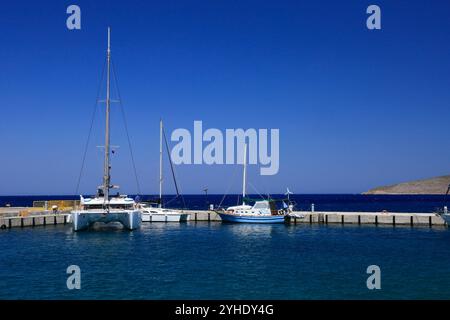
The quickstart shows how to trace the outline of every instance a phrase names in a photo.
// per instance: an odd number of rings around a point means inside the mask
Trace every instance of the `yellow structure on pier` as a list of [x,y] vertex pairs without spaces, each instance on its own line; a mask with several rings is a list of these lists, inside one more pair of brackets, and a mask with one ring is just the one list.
[[37,208],[40,210],[44,209],[45,210],[53,210],[53,208],[57,208],[58,211],[68,211],[73,210],[78,208],[80,203],[80,200],[47,200],[43,201],[33,201],[33,209]]

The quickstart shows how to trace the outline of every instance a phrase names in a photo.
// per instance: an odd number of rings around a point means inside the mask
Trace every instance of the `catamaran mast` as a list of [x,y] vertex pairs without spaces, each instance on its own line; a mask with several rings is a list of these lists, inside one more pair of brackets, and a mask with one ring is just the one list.
[[163,141],[162,143],[163,135],[163,123],[161,118],[160,121],[160,153],[159,158],[160,162],[159,181],[159,206],[161,209],[162,205],[162,192],[163,174],[162,168],[163,162]]
[[242,190],[243,204],[245,205],[246,187],[246,168],[247,162],[246,164],[247,154],[247,143],[244,143],[244,158],[243,163],[244,167],[243,172],[243,192]]
[[105,203],[109,201],[110,177],[110,127],[109,129],[110,121],[110,62],[111,58],[110,43],[110,27],[108,27],[108,36],[107,59],[107,72],[106,95],[106,114],[105,137],[105,146],[104,151],[105,149],[104,160],[104,166],[103,187]]

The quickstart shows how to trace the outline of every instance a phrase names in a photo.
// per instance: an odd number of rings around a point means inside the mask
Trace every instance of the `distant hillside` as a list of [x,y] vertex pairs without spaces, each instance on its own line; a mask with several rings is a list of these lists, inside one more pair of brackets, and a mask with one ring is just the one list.
[[384,186],[375,188],[368,191],[362,194],[445,194],[450,183],[450,174],[445,176],[441,176],[428,179],[418,180],[410,182],[406,182],[388,186]]

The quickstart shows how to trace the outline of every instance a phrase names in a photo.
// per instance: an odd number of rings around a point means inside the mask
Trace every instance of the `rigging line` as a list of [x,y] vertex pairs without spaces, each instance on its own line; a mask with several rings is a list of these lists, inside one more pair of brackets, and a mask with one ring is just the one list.
[[101,74],[100,80],[99,83],[97,90],[96,98],[91,118],[90,126],[88,135],[86,141],[84,150],[83,154],[82,163],[79,174],[76,189],[75,194],[78,194],[79,189],[81,181],[81,179],[84,168],[87,152],[90,139],[92,132],[94,122],[100,93],[104,76],[105,68],[107,60],[105,59]]
[[167,205],[173,202],[177,199],[178,199],[178,196],[175,197],[171,199],[166,202],[165,201],[165,205]]
[[178,185],[176,180],[175,173],[172,160],[171,157],[168,144],[167,139],[165,132],[165,128],[162,129],[164,130],[162,130],[165,143],[166,149],[168,156],[169,161],[173,179],[177,194],[178,197],[181,197],[183,204],[183,209],[186,209],[186,206],[185,201],[183,195],[180,195]]
[[227,189],[222,198],[219,204],[219,208],[220,208],[222,204],[230,190],[235,177],[236,177],[236,175],[238,171],[238,166],[235,166],[235,171],[234,169],[233,174],[232,179],[231,179]]
[[113,61],[111,57],[112,73],[114,78],[115,88],[116,88],[119,100],[119,104],[121,108],[121,111],[125,129],[131,158],[136,183],[138,194],[139,196],[141,193],[141,191],[137,173],[132,146],[127,123],[124,109],[118,83],[114,61]]
[[163,135],[165,143],[166,150],[169,156],[168,155],[171,171],[174,182],[175,188],[176,188],[177,196],[180,196],[177,182],[175,176],[174,172],[173,167],[172,161],[170,156],[168,144],[167,139],[166,137],[164,127],[163,130]]
[[248,183],[260,197],[264,200],[264,198],[258,191],[254,185],[250,182],[248,182]]

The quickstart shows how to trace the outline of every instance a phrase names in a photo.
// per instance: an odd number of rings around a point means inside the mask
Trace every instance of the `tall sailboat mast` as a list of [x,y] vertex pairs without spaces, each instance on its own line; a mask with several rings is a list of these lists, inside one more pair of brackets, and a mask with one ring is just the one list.
[[108,35],[107,58],[107,71],[106,94],[106,120],[105,131],[104,166],[103,186],[104,196],[105,202],[109,201],[110,179],[110,127],[109,129],[110,123],[110,62],[111,58],[110,41],[110,27],[108,27]]
[[246,174],[247,156],[247,143],[244,143],[244,158],[243,163],[244,167],[243,172],[243,192],[242,190],[243,203],[245,206],[245,199],[244,201],[246,194]]
[[163,171],[162,167],[163,163],[163,141],[162,143],[163,135],[163,123],[161,118],[160,120],[160,153],[159,158],[160,162],[159,179],[159,206],[161,209],[162,205],[162,191],[163,175]]

